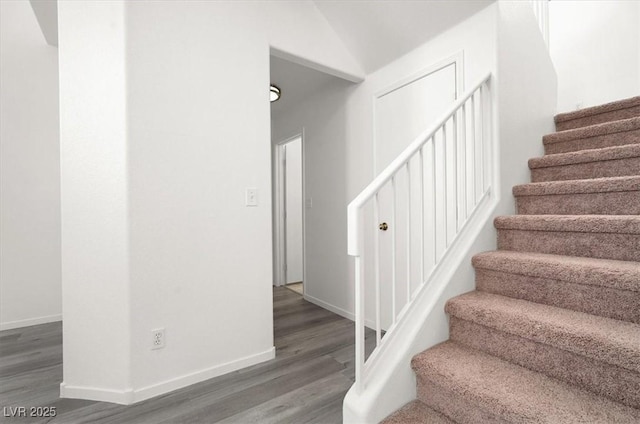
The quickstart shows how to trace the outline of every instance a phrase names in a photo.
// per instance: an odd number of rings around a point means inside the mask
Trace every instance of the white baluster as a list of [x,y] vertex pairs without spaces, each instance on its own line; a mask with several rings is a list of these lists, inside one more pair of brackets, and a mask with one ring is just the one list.
[[[381,304],[380,281],[380,265],[379,230],[376,226],[375,230],[374,243],[374,270],[375,292],[375,315],[376,337],[376,347],[381,343]],[[379,223],[379,194],[377,191],[374,197],[374,223]]]
[[407,204],[406,221],[407,219],[406,228],[407,233],[406,236],[406,258],[407,274],[406,278],[407,282],[407,303],[411,302],[411,234],[411,205],[411,181],[410,162],[407,162],[406,166],[407,180]]

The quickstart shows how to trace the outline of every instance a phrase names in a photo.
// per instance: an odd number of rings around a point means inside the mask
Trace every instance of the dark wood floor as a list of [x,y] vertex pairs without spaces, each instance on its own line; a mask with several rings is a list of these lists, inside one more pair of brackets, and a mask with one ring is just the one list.
[[[273,360],[225,375],[130,406],[71,399],[59,399],[59,385],[62,379],[62,346],[61,323],[54,323],[0,332],[0,408],[0,422],[13,423],[45,422],[58,423],[142,423],[147,424],[192,423],[342,423],[342,401],[354,378],[354,326],[352,322],[303,300],[301,296],[286,288],[274,288],[274,317],[276,356]],[[9,418],[9,407],[56,407],[57,415],[54,419]]]

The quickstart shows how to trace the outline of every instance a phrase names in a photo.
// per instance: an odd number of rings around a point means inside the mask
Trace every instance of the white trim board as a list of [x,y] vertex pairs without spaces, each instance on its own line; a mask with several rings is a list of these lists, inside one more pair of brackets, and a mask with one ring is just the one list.
[[175,390],[182,388],[222,375],[260,363],[274,359],[276,350],[275,345],[268,350],[209,368],[192,373],[156,384],[138,389],[133,390],[133,402],[138,402]]
[[6,323],[0,323],[0,331],[10,330],[25,327],[44,324],[55,322],[62,321],[62,316],[63,315],[59,314],[47,316],[32,318],[21,320],[5,322]]
[[[305,293],[303,297],[305,300],[318,306],[352,321],[355,321],[355,315],[351,312],[331,304],[309,295]],[[375,321],[365,319],[365,326],[371,329],[375,329]]]
[[210,379],[222,375],[247,367],[270,360],[275,358],[275,346],[266,351],[191,373],[155,384],[137,389],[117,390],[110,389],[67,385],[63,382],[60,386],[60,398],[72,398],[108,402],[127,405],[139,402]]
[[274,226],[273,233],[273,255],[275,259],[274,272],[274,286],[282,286],[286,285],[286,274],[282,268],[285,261],[286,249],[286,240],[284,240],[284,223],[282,216],[283,202],[285,198],[283,193],[284,185],[284,175],[282,175],[282,147],[300,137],[301,143],[302,201],[302,278],[303,282],[307,281],[306,274],[306,179],[305,163],[306,161],[305,154],[305,127],[302,127],[298,133],[275,143],[272,147],[273,162],[272,185],[272,212],[274,216],[272,220]]
[[451,65],[455,66],[455,76],[456,80],[455,85],[455,98],[458,99],[461,94],[464,93],[464,51],[462,50],[450,56],[436,62],[419,71],[401,79],[383,89],[374,93],[372,103],[372,112],[373,116],[372,123],[372,139],[373,177],[379,174],[383,169],[377,169],[377,160],[378,156],[376,134],[376,125],[377,119],[376,106],[378,99],[386,95],[443,69]]
[[283,50],[273,46],[270,46],[270,55],[282,59],[292,62],[299,65],[304,66],[329,75],[354,83],[359,83],[365,80],[366,76],[364,73],[352,73],[328,66],[302,57],[298,55],[289,53]]
[[68,386],[63,381],[60,385],[60,398],[67,398],[89,400],[94,401],[107,402],[125,405],[133,403],[133,389],[123,390],[117,390],[101,388],[78,386]]
[[336,306],[328,303],[305,293],[303,297],[306,300],[322,308],[330,311],[334,313],[355,322],[355,315],[352,313]]

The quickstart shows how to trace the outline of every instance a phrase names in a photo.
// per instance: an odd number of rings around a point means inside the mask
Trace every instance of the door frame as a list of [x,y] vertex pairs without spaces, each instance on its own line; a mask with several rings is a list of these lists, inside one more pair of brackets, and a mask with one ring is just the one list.
[[451,65],[455,66],[455,101],[464,91],[464,51],[461,50],[452,55],[436,62],[426,67],[415,73],[401,79],[381,90],[374,93],[372,102],[373,106],[372,133],[373,172],[375,178],[383,169],[378,169],[378,160],[376,127],[377,117],[376,105],[378,100],[388,94],[441,70]]
[[286,167],[284,163],[284,147],[289,143],[299,138],[301,143],[301,157],[302,191],[301,195],[302,199],[302,260],[303,292],[305,291],[306,271],[306,199],[305,162],[305,147],[304,126],[300,132],[292,136],[277,142],[273,145],[274,169],[274,187],[273,194],[274,216],[274,256],[275,260],[274,281],[275,286],[285,286],[287,273],[285,267],[287,254],[286,231],[286,222],[284,212],[286,209]]
[[[381,99],[388,95],[431,76],[453,65],[453,92],[452,105],[460,96],[464,90],[463,62],[464,58],[463,51],[459,51],[454,54],[438,61],[389,85],[373,94],[372,144],[373,158],[372,168],[376,177],[385,169],[380,167],[379,163],[381,152],[378,143],[380,139],[378,131],[378,124],[381,117],[379,103]],[[380,210],[380,221],[391,219],[390,223],[391,229],[389,233],[381,233],[378,229],[378,221],[371,228],[374,237],[379,239],[378,268],[381,289],[391,292],[392,286],[390,282],[395,274],[390,265],[385,267],[382,256],[383,243],[388,243],[387,248],[391,242],[391,237],[396,238],[396,224],[391,217],[384,218],[384,206],[381,201]],[[410,278],[399,279],[395,287],[396,293],[396,315],[404,306],[403,294],[406,280],[412,285],[414,280]],[[382,329],[387,331],[393,321],[391,305],[385,309],[384,305],[381,310]],[[411,235],[404,235],[405,239],[411,243]],[[406,140],[407,146],[415,140]],[[399,270],[395,275],[402,274]],[[429,129],[425,127],[423,131]],[[401,223],[403,218],[399,218]]]

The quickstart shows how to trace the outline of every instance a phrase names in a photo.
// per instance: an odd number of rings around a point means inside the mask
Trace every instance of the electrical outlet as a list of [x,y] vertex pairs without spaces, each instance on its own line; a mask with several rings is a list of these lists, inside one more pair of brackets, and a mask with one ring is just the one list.
[[165,330],[164,328],[160,328],[151,331],[152,334],[151,347],[152,350],[160,349],[165,347]]

